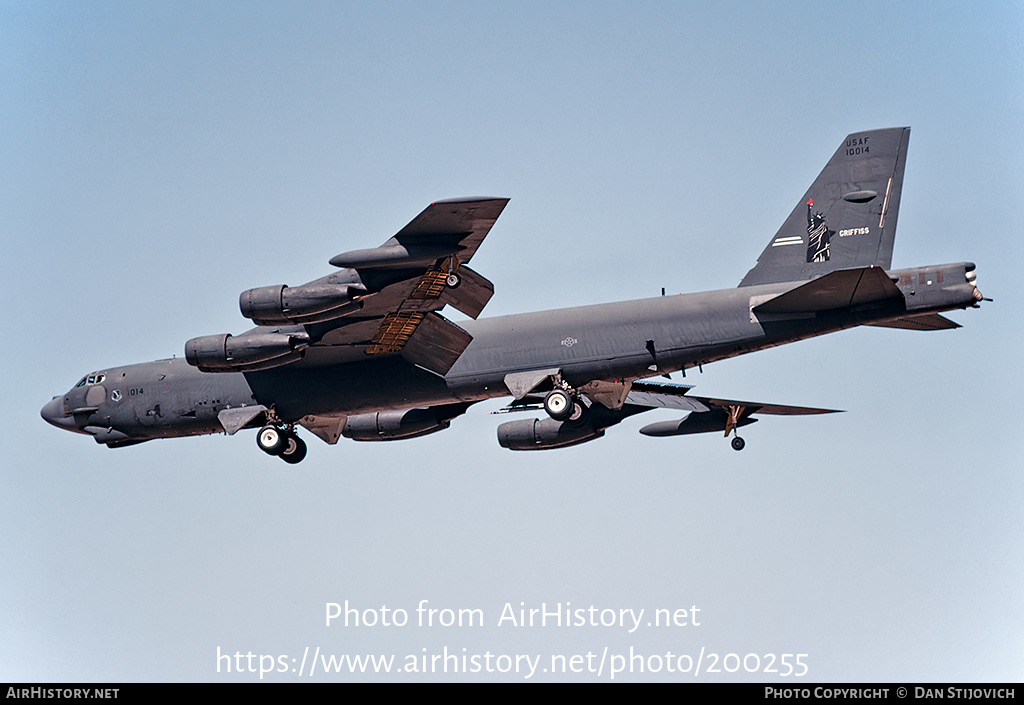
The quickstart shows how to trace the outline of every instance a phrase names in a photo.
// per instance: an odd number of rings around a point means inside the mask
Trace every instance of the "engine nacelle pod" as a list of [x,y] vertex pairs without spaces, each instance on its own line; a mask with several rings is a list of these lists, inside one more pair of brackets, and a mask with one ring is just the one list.
[[500,425],[497,430],[499,444],[503,447],[512,450],[535,450],[565,447],[582,443],[604,436],[604,429],[594,429],[591,425],[570,421],[558,421],[548,418],[508,422]]
[[284,285],[267,286],[250,289],[240,294],[239,303],[242,315],[260,325],[308,324],[329,321],[359,310],[363,305],[353,298],[352,286],[344,285],[313,283],[295,287]]
[[355,441],[379,441],[407,439],[427,435],[450,427],[450,419],[440,419],[433,410],[426,408],[387,411],[349,416],[342,431],[342,435]]
[[[647,436],[662,437],[713,432],[723,432],[729,425],[728,415],[721,408],[714,408],[707,412],[691,413],[677,421],[666,421],[649,424],[640,429],[640,433]],[[739,419],[735,424],[737,428],[746,426],[759,420],[748,416]]]
[[185,355],[187,362],[205,372],[246,372],[272,368],[301,359],[304,349],[309,345],[309,337],[304,333],[283,333],[274,331],[251,333],[235,336],[228,334],[203,336],[191,339],[185,344]]

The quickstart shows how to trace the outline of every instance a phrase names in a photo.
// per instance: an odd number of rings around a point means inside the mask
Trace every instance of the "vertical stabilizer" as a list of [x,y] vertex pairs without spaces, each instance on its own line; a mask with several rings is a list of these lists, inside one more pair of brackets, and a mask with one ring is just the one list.
[[760,256],[757,264],[741,281],[740,286],[812,279],[835,270],[875,265],[886,269],[890,267],[910,128],[891,128],[851,134],[843,142]]

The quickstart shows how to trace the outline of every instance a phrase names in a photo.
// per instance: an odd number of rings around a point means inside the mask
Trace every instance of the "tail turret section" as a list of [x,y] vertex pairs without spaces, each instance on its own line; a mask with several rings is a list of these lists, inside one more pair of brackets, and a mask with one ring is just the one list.
[[741,280],[740,286],[810,280],[837,270],[873,266],[886,269],[890,266],[905,165],[910,128],[889,128],[851,134],[846,138],[759,257],[757,265]]

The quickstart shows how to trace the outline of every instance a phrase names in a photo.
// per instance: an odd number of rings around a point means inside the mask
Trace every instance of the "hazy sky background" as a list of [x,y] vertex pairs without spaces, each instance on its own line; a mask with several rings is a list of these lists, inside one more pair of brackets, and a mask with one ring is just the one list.
[[[0,681],[257,680],[258,674],[218,673],[217,650],[299,658],[307,647],[331,654],[460,654],[563,654],[765,654],[806,653],[807,676],[701,672],[698,680],[835,681],[1002,681],[1024,674],[1024,463],[1021,455],[1021,208],[1024,189],[1024,13],[1019,2],[939,3],[39,2],[0,3],[0,231],[3,245],[4,415],[0,485]],[[257,285],[304,282],[328,273],[335,253],[381,244],[433,200],[474,194],[512,198],[472,265],[496,284],[488,315],[730,287],[737,283],[847,133],[904,124],[913,127],[893,266],[975,261],[981,291],[996,302],[950,316],[966,327],[937,333],[861,328],[712,365],[686,378],[704,395],[846,409],[848,413],[816,418],[767,418],[744,432],[748,448],[736,454],[719,435],[646,439],[636,429],[675,414],[660,410],[626,421],[593,443],[557,451],[512,454],[496,444],[499,402],[480,404],[442,433],[408,442],[326,445],[307,433],[309,457],[297,468],[263,455],[248,432],[109,449],[44,424],[38,410],[92,369],[179,355],[191,336],[248,329],[237,308],[238,292]],[[504,604],[618,609],[701,608],[699,628],[497,627]],[[407,627],[324,627],[325,603],[347,601],[361,608],[406,609]],[[420,628],[412,625],[420,599],[437,608],[480,608],[484,627]],[[429,679],[523,679],[512,674],[428,674]],[[604,675],[538,673],[533,680],[609,680]],[[618,678],[679,679],[666,671]],[[264,680],[299,680],[290,670]]]

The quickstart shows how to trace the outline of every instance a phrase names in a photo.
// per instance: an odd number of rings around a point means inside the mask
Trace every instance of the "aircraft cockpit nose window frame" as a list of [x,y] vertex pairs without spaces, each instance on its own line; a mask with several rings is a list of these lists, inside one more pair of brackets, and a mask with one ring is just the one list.
[[94,372],[81,379],[75,386],[76,389],[83,386],[99,384],[105,380],[105,373],[100,373]]

